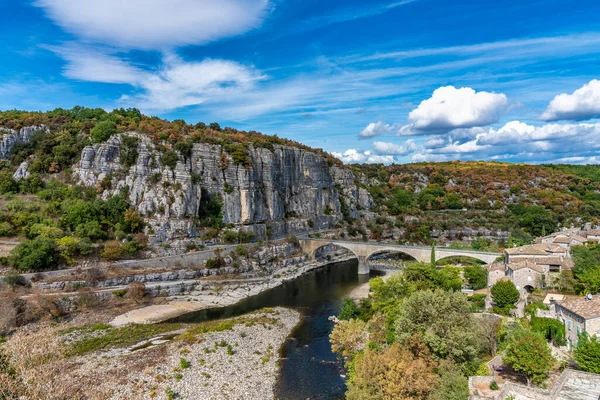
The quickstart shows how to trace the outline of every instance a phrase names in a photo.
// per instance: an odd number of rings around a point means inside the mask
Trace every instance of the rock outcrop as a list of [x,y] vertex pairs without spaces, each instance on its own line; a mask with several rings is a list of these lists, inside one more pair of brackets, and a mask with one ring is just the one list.
[[137,159],[131,167],[125,167],[122,158],[125,144],[122,135],[112,136],[107,142],[84,148],[79,164],[73,168],[75,180],[87,186],[97,186],[105,199],[127,187],[129,199],[139,213],[146,217],[155,242],[181,237],[194,237],[198,233],[194,218],[198,216],[202,201],[214,196],[221,198],[224,224],[235,224],[239,229],[252,230],[257,238],[279,237],[285,234],[330,228],[343,217],[344,211],[355,217],[362,210],[369,210],[373,205],[373,200],[365,189],[357,186],[357,179],[349,169],[329,165],[325,158],[312,152],[295,147],[275,145],[272,150],[248,144],[247,161],[239,164],[219,145],[196,143],[187,157],[177,152],[177,162],[169,166],[164,161],[165,149],[158,146],[147,137],[136,133],[125,134],[137,138]]
[[0,128],[0,159],[7,159],[11,151],[15,144],[20,143],[25,143],[29,142],[34,132],[41,130],[47,130],[46,126],[40,125],[42,126],[33,126],[23,127],[18,131],[11,129],[4,128]]

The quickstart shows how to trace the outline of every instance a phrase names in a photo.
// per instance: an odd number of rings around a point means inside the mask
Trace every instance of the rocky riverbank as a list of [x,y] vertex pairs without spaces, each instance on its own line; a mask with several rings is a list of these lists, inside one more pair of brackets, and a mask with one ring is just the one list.
[[279,307],[255,311],[235,318],[192,324],[131,325],[115,328],[101,322],[103,318],[84,321],[84,317],[60,327],[50,323],[43,323],[15,333],[0,348],[0,355],[15,372],[7,375],[0,370],[0,387],[19,398],[56,400],[61,399],[119,400],[182,399],[272,399],[279,368],[279,349],[300,319],[300,314],[294,310]]
[[242,300],[278,286],[287,281],[295,279],[312,270],[334,262],[344,261],[354,258],[350,256],[342,256],[340,257],[333,257],[329,260],[320,262],[313,262],[299,266],[295,265],[277,270],[277,274],[260,280],[241,280],[237,284],[219,291],[205,292],[194,294],[171,297],[171,301],[166,304],[148,306],[130,311],[118,316],[111,321],[112,326],[121,326],[132,323],[141,324],[156,323],[171,319],[188,313],[205,309],[230,306]]
[[[183,399],[228,399],[232,400],[261,399],[274,399],[274,388],[278,372],[278,359],[279,349],[287,337],[300,320],[300,313],[286,308],[273,308],[245,315],[231,320],[234,324],[230,330],[205,333],[194,339],[187,339],[167,344],[167,356],[160,364],[128,377],[128,383],[117,390],[111,399],[142,399],[151,398],[154,392],[160,399],[164,394]],[[139,382],[148,382],[143,393],[139,392]]]

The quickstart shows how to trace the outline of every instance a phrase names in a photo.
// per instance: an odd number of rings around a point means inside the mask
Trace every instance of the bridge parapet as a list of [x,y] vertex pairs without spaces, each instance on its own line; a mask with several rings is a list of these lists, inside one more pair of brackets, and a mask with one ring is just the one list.
[[[314,259],[315,253],[319,248],[328,245],[334,245],[345,248],[354,254],[357,258],[359,262],[359,269],[360,273],[368,273],[368,260],[372,255],[382,252],[400,252],[408,255],[420,262],[431,262],[431,248],[419,246],[409,246],[384,244],[364,242],[358,242],[307,238],[303,238],[298,240],[302,250]],[[445,258],[459,256],[474,258],[488,264],[493,262],[502,255],[501,253],[483,252],[443,248],[436,248],[435,253],[435,261]]]

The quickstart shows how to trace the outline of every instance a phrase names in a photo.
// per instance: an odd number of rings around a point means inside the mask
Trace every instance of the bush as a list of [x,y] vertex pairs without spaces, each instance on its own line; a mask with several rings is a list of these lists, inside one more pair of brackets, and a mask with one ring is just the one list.
[[531,321],[531,328],[534,332],[538,332],[544,336],[548,341],[552,341],[555,345],[560,346],[566,345],[566,339],[565,326],[561,321],[553,319],[547,318],[541,318],[532,316]]
[[357,317],[359,313],[359,309],[353,299],[347,298],[343,300],[339,316],[337,317],[341,320],[349,320]]
[[104,246],[100,254],[104,258],[107,260],[112,261],[120,259],[124,255],[124,250],[121,246],[120,241],[108,241]]
[[50,239],[39,237],[32,240],[28,240],[17,245],[11,252],[11,256],[9,260],[11,266],[21,271],[40,271],[55,268],[58,263],[58,256],[56,250],[56,243]]
[[464,275],[472,289],[477,290],[487,287],[487,271],[485,267],[478,265],[473,266],[466,266],[464,269]]
[[101,121],[94,126],[90,131],[90,135],[94,140],[97,143],[105,142],[107,140],[113,135],[117,133],[116,124],[111,121]]
[[496,381],[494,379],[490,384],[490,389],[493,390],[498,390],[498,385]]
[[591,337],[584,331],[580,336],[574,352],[574,359],[582,370],[596,374],[600,373],[600,342],[596,336]]
[[175,152],[171,151],[166,151],[161,157],[161,163],[162,165],[170,168],[173,170],[176,166],[179,159],[179,157]]
[[519,292],[512,281],[502,280],[493,285],[491,289],[491,294],[493,300],[499,308],[504,308],[508,307],[512,308],[517,301],[519,300],[520,296]]

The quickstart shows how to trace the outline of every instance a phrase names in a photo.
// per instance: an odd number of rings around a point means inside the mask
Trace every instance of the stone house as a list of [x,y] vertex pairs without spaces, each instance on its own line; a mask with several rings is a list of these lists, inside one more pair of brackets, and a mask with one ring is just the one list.
[[506,274],[511,280],[520,292],[531,292],[535,288],[544,288],[545,275],[548,273],[547,267],[543,267],[527,259],[520,261],[511,263],[506,265]]
[[590,335],[595,335],[600,337],[600,296],[592,296],[591,299],[585,298],[580,298],[556,302],[556,313],[557,319],[563,322],[565,326],[566,338],[570,349],[577,345],[579,334],[585,331]]
[[512,248],[508,248],[504,250],[505,259],[505,263],[509,264],[527,259],[536,259],[536,262],[544,258],[554,258],[558,257],[569,258],[569,250],[557,244],[551,243],[538,243],[534,244]]
[[490,287],[506,276],[506,269],[504,265],[502,264],[492,264],[487,267],[488,280],[488,287]]

